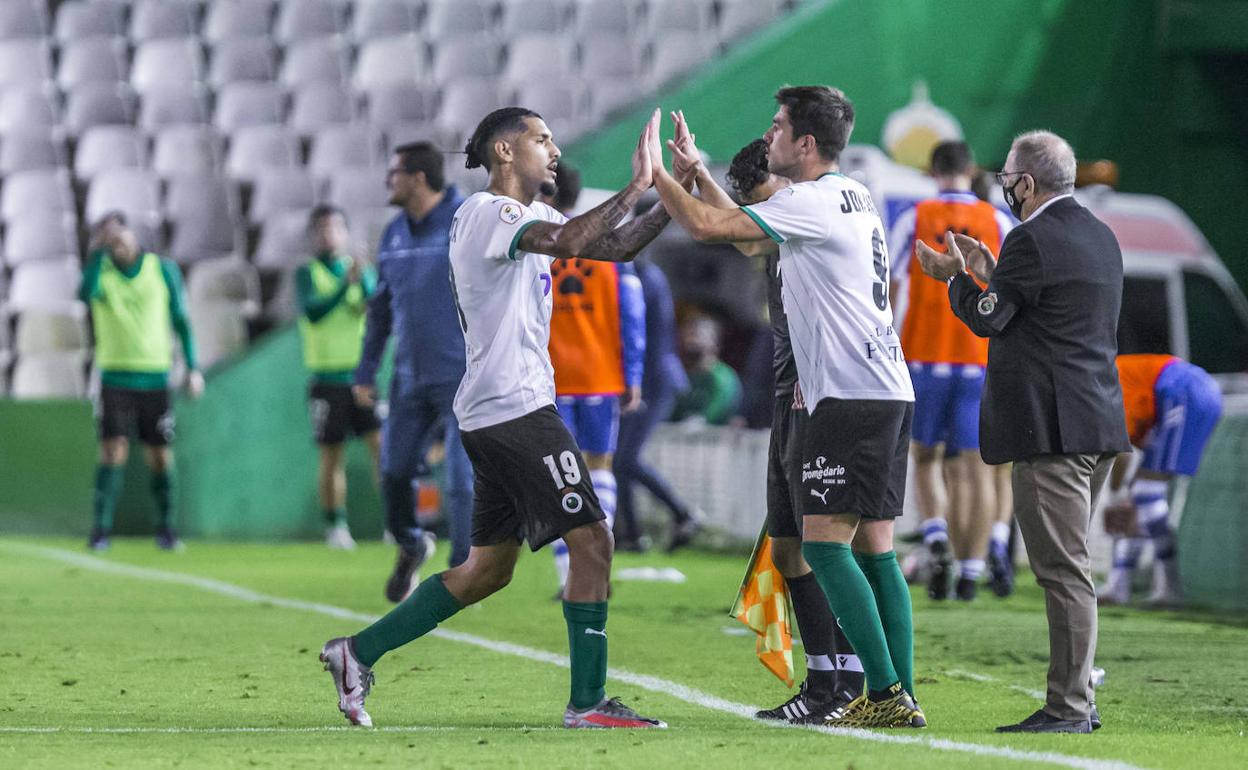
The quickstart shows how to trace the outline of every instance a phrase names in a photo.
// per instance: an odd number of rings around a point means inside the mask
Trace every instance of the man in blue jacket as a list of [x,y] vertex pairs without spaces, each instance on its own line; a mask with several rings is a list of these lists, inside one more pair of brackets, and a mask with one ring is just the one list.
[[398,544],[398,556],[384,593],[391,602],[401,601],[411,589],[416,572],[433,552],[434,538],[418,526],[415,517],[415,479],[423,468],[428,447],[440,438],[445,449],[442,501],[452,540],[451,566],[467,559],[471,526],[472,472],[452,409],[453,397],[466,369],[464,342],[450,288],[449,269],[449,233],[453,215],[464,199],[457,190],[445,185],[442,154],[428,141],[397,146],[391,159],[386,181],[391,203],[403,208],[382,234],[377,256],[378,286],[369,304],[363,353],[354,377],[356,399],[367,406],[376,400],[375,377],[389,336],[394,335],[394,372],[389,393],[389,409],[382,436],[381,485],[388,529]]

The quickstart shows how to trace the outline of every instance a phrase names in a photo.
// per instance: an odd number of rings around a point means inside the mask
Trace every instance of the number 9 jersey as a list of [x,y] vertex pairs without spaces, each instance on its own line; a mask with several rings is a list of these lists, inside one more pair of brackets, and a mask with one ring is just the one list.
[[802,390],[809,412],[823,399],[914,401],[914,395],[889,302],[889,261],[881,218],[865,186],[839,173],[830,172],[813,181],[792,184],[763,202],[742,208],[779,247],[782,296]]

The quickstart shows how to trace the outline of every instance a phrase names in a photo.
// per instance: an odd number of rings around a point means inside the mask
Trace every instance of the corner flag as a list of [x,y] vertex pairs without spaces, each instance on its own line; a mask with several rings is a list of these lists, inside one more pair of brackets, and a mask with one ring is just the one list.
[[735,602],[730,614],[757,634],[756,652],[762,664],[791,688],[794,682],[794,671],[792,651],[792,640],[789,619],[792,615],[790,595],[785,580],[772,561],[772,543],[764,528],[760,533]]

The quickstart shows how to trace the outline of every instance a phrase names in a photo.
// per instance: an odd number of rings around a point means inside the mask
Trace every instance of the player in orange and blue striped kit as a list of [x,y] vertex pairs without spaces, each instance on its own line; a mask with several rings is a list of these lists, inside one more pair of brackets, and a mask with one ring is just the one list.
[[995,250],[1013,225],[1009,217],[970,192],[975,163],[970,150],[963,141],[945,141],[936,146],[931,157],[931,173],[941,188],[939,194],[902,213],[893,225],[888,252],[894,256],[894,296],[901,321],[901,342],[915,391],[912,446],[916,462],[916,482],[924,542],[932,556],[928,593],[933,600],[948,597],[952,566],[950,550],[958,565],[957,599],[973,600],[988,555],[992,564],[990,584],[999,596],[1012,591],[1012,571],[1008,556],[1009,524],[1000,520],[993,472],[979,454],[979,412],[988,355],[988,340],[975,336],[950,310],[947,285],[909,268],[917,240],[943,251],[947,231],[969,235]]
[[[632,266],[626,263],[607,263],[576,259],[556,259],[552,266],[553,296],[549,351],[554,371],[557,409],[582,451],[593,484],[609,526],[614,526],[617,490],[612,464],[617,441],[621,409],[630,411],[640,405],[645,348],[645,306],[641,285]],[[569,216],[580,193],[579,173],[561,161],[556,174],[557,194],[543,201]],[[552,544],[561,593],[566,584],[569,565],[568,549],[561,539]]]
[[1175,539],[1169,520],[1168,482],[1177,475],[1191,476],[1196,473],[1205,448],[1222,413],[1221,391],[1211,376],[1201,368],[1172,355],[1138,354],[1118,356],[1117,362],[1130,441],[1143,455],[1134,476],[1128,480],[1127,468],[1131,455],[1120,455],[1110,479],[1111,502],[1106,509],[1107,530],[1117,510],[1128,518],[1118,530],[1138,530],[1144,537],[1119,537],[1114,540],[1113,565],[1106,584],[1096,590],[1101,604],[1126,604],[1130,596],[1131,578],[1146,539],[1153,543],[1155,561],[1152,592],[1147,602],[1154,606],[1173,606],[1182,602]]

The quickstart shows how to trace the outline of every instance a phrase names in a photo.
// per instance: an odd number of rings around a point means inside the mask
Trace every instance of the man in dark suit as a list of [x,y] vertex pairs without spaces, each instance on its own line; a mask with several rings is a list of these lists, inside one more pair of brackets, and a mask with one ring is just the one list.
[[[1052,133],[1039,131],[1018,136],[998,177],[1013,214],[1023,222],[1004,240],[999,264],[981,242],[950,233],[946,255],[917,242],[916,252],[926,274],[948,282],[952,311],[978,335],[991,338],[980,424],[982,456],[990,464],[1011,463],[1016,515],[1037,580],[1045,591],[1050,641],[1050,660],[1046,706],[1020,723],[997,729],[1006,732],[1089,732],[1101,723],[1092,701],[1091,668],[1097,640],[1097,608],[1087,543],[1091,513],[1117,452],[1129,451],[1115,362],[1117,321],[1121,303],[1123,276],[1121,251],[1110,229],[1072,198],[1076,159],[1068,143]],[[983,292],[966,272],[967,267],[987,288]]]

